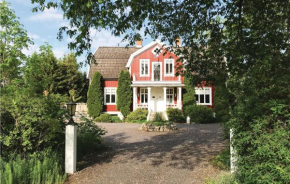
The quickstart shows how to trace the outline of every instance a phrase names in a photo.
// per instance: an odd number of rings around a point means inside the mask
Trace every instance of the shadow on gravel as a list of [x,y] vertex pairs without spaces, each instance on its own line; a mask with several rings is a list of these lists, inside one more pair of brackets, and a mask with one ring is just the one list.
[[[86,164],[79,168],[80,169],[91,166],[95,164],[101,164],[109,162],[117,155],[123,157],[120,162],[139,162],[149,162],[152,166],[157,167],[164,163],[166,167],[170,167],[180,169],[192,170],[196,167],[206,166],[210,163],[209,160],[220,152],[225,146],[225,142],[222,138],[222,132],[220,124],[193,125],[179,124],[178,126],[179,130],[177,131],[160,134],[157,133],[147,132],[152,135],[147,139],[139,142],[127,143],[126,139],[130,136],[125,133],[119,133],[105,137],[105,141],[109,146],[106,151],[101,154],[86,158]],[[137,130],[135,134],[142,133],[147,133]]]

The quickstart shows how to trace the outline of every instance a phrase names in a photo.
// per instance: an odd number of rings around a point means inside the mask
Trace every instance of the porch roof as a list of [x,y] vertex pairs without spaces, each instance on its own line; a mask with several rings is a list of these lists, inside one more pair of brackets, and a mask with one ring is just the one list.
[[185,85],[183,84],[179,81],[178,82],[174,81],[170,81],[166,82],[162,81],[154,82],[155,81],[148,82],[150,81],[146,82],[139,82],[135,81],[130,85],[133,87],[182,87]]

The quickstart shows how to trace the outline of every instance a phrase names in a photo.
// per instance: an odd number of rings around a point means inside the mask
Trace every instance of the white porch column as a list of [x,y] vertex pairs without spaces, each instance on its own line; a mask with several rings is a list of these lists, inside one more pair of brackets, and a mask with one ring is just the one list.
[[151,105],[150,107],[151,103],[151,87],[147,87],[148,93],[148,110],[150,113],[151,109]]
[[182,95],[181,97],[182,93],[182,88],[180,87],[178,87],[178,107],[181,111],[182,107]]
[[65,172],[71,174],[75,172],[76,172],[76,165],[77,147],[77,125],[73,125],[69,124],[70,125],[66,125],[65,144]]
[[133,111],[136,110],[137,106],[137,87],[133,87]]
[[167,87],[162,88],[164,89],[164,100],[165,110],[166,112],[166,91]]

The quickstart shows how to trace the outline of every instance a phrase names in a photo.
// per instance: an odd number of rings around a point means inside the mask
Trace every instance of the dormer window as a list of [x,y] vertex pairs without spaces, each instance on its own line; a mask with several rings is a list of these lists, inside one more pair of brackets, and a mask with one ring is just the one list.
[[147,59],[140,59],[140,76],[149,76],[149,61],[151,60]]
[[174,59],[166,59],[164,60],[164,64],[165,66],[164,65],[165,71],[165,76],[174,76]]

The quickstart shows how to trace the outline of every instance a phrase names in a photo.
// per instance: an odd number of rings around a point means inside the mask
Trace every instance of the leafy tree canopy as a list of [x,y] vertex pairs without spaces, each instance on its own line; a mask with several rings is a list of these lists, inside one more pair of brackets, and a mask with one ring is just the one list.
[[29,44],[32,44],[32,42],[28,36],[26,31],[20,23],[18,17],[16,17],[15,12],[9,8],[10,4],[3,0],[0,4],[0,72],[1,76],[0,77],[0,81],[2,85],[8,84],[11,80],[18,77],[20,72],[20,67],[21,63],[27,59],[25,55],[22,51],[22,49],[27,48]]

